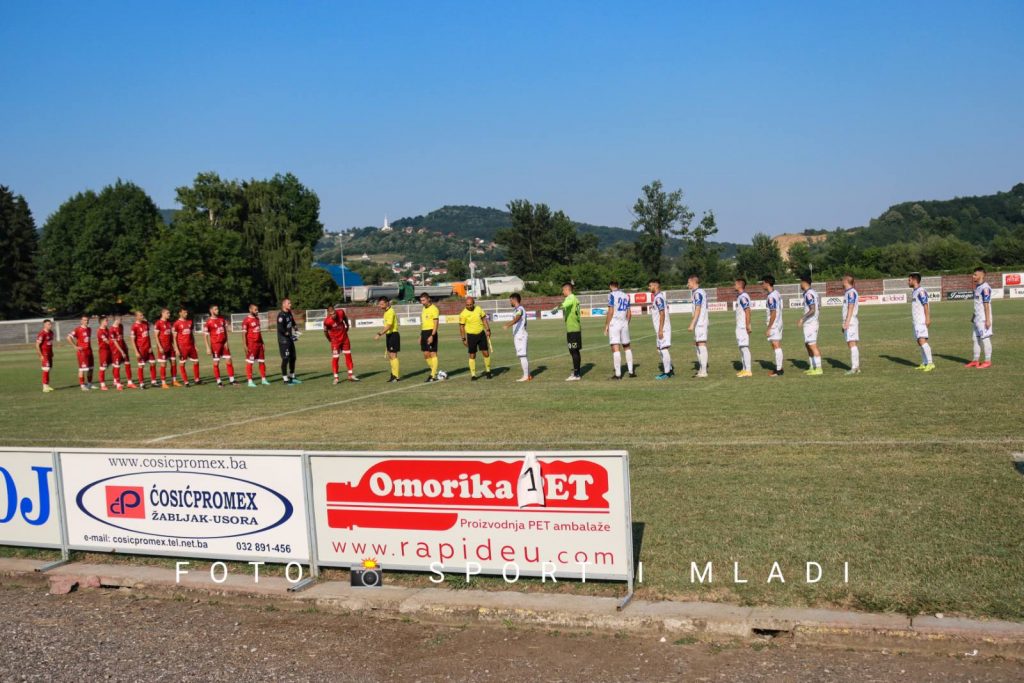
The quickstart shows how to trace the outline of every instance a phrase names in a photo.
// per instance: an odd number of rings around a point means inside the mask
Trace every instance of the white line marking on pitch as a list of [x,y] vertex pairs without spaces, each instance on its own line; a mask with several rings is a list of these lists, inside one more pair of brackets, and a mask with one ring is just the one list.
[[[427,386],[426,381],[383,391],[348,398],[340,400],[296,409],[263,416],[248,418],[211,427],[206,427],[175,434],[166,435],[147,440],[145,443],[152,444],[193,435],[252,423],[336,406],[386,395],[419,387]],[[562,357],[563,353],[534,359],[533,362]],[[637,339],[644,339],[655,336],[651,334],[645,336],[637,337]],[[453,379],[444,381],[453,381],[461,378],[457,377]]]

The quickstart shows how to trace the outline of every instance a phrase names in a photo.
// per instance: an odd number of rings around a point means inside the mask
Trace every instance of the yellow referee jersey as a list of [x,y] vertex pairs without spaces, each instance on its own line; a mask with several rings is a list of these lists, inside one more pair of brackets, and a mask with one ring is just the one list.
[[389,308],[383,312],[383,323],[385,328],[385,332],[390,334],[398,331],[398,318],[393,308]]
[[440,315],[437,306],[432,303],[430,306],[423,308],[421,315],[421,329],[426,331],[434,329],[434,323],[438,320]]
[[464,309],[460,312],[459,323],[464,326],[467,334],[479,334],[484,332],[484,321],[487,316],[486,312],[479,306],[474,306],[474,310]]

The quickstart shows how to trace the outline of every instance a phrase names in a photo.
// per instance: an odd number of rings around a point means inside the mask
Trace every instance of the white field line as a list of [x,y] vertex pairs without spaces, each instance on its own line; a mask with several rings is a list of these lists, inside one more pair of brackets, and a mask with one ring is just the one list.
[[[412,384],[391,389],[353,397],[331,402],[319,404],[267,415],[248,418],[226,423],[211,427],[206,427],[174,434],[165,435],[149,439],[144,443],[153,444],[194,435],[258,422],[346,404],[410,390],[429,385],[425,382],[416,382]],[[567,351],[562,353],[539,358],[531,359],[531,363],[567,356]],[[653,338],[654,333],[635,338],[638,340],[642,339]],[[591,348],[592,352],[597,350]],[[455,380],[445,380],[446,382]]]

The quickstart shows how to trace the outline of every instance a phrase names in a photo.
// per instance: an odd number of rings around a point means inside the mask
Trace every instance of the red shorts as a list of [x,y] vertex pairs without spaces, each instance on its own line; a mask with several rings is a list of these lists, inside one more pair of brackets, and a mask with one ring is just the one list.
[[79,368],[83,370],[92,369],[94,362],[94,355],[91,347],[87,348],[78,348],[77,353]]
[[350,340],[347,335],[340,340],[330,339],[330,345],[332,350],[332,354],[335,355],[342,351],[350,351]]
[[98,347],[99,363],[100,367],[106,367],[112,365],[112,350],[110,346],[101,346]]
[[174,361],[176,358],[176,356],[173,348],[158,348],[157,353],[157,360],[162,361]]
[[140,365],[144,363],[153,363],[155,359],[151,348],[148,347],[143,350],[136,347],[137,355],[137,363]]
[[49,354],[43,354],[41,358],[41,369],[46,370],[50,370],[53,365],[53,355],[51,351]]
[[257,360],[265,360],[264,342],[247,342],[246,345],[247,361],[250,362]]
[[212,357],[214,361],[218,361],[223,358],[226,359],[231,359],[229,346],[226,340],[222,341],[216,342],[211,342]]
[[179,358],[182,360],[189,360],[198,361],[198,356],[197,351],[194,345],[190,346],[186,346],[180,347],[180,351]]
[[115,366],[126,365],[130,364],[128,358],[123,354],[118,346],[112,346],[112,364]]

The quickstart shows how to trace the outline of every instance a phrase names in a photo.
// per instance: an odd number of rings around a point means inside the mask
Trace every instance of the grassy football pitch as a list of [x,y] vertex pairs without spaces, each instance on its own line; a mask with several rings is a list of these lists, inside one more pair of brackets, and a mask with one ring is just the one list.
[[[1024,301],[995,301],[994,367],[983,371],[963,369],[970,352],[970,303],[943,302],[933,306],[932,345],[938,370],[927,375],[914,370],[919,361],[906,306],[866,306],[861,309],[861,376],[843,376],[849,356],[841,337],[838,309],[825,309],[820,337],[825,376],[808,378],[797,311],[786,310],[786,376],[768,379],[769,344],[753,342],[755,377],[736,379],[732,312],[711,314],[709,379],[690,379],[693,350],[685,315],[673,316],[676,378],[655,382],[658,365],[649,318],[634,321],[632,328],[639,378],[609,382],[611,358],[598,320],[584,320],[584,381],[565,383],[570,367],[560,320],[530,324],[530,355],[537,379],[530,384],[515,384],[519,370],[508,334],[495,330],[495,379],[470,383],[456,325],[442,325],[440,366],[451,374],[448,382],[428,385],[415,329],[403,328],[402,384],[389,384],[382,342],[372,341],[373,330],[353,330],[353,354],[362,383],[331,384],[329,350],[320,332],[305,333],[298,346],[301,387],[215,388],[81,393],[76,386],[74,352],[63,342],[57,348],[52,395],[40,393],[38,359],[28,346],[0,351],[0,436],[3,445],[354,449],[627,449],[630,453],[634,521],[642,538],[643,598],[670,597],[758,604],[845,606],[859,609],[957,613],[1024,619],[1024,476],[1014,468],[1010,452],[1024,450],[1021,399],[1024,388]],[[690,562],[714,562],[713,584],[690,583]],[[824,580],[812,585],[803,581],[806,560],[824,566]],[[268,374],[277,380],[276,343],[267,334]],[[765,583],[773,561],[779,561],[787,583]],[[732,583],[733,562],[739,562],[744,584]],[[235,334],[231,343],[240,362],[241,337]],[[849,583],[842,581],[842,562],[849,562]],[[202,358],[203,377],[211,378],[209,360]]]

